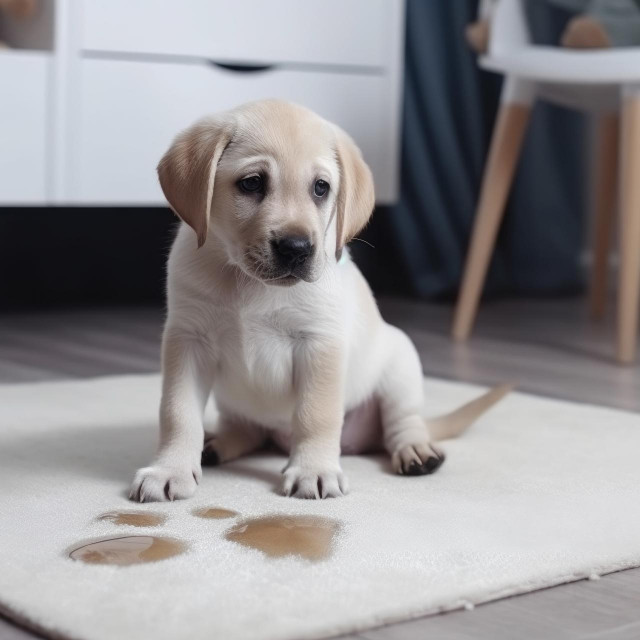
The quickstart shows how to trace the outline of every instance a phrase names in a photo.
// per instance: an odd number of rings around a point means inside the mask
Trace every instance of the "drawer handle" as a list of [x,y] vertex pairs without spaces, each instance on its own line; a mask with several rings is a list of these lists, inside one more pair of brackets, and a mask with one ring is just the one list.
[[274,69],[276,65],[270,64],[252,64],[230,63],[224,63],[211,60],[208,63],[218,68],[238,73],[255,73],[269,71]]

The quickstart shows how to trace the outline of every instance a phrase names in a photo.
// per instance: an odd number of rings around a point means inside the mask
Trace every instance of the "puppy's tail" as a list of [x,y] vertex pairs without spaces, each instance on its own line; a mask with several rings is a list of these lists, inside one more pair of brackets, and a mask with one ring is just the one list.
[[457,437],[462,433],[483,414],[510,392],[512,391],[515,385],[506,383],[496,387],[449,413],[439,417],[427,419],[427,421],[432,439],[438,441]]

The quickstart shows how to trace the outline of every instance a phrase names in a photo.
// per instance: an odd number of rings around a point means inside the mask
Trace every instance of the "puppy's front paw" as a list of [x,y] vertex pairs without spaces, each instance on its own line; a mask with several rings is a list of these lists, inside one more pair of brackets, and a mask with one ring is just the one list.
[[185,499],[193,496],[201,477],[201,468],[194,469],[187,467],[182,468],[159,465],[138,469],[132,484],[129,496],[131,500],[140,502],[171,501],[178,499]]
[[425,475],[433,473],[441,466],[445,459],[444,453],[433,445],[429,443],[423,443],[419,444],[409,445],[399,448],[392,456],[392,465],[394,472],[403,475]]
[[284,477],[282,491],[285,496],[307,499],[322,499],[332,497],[340,497],[348,494],[348,484],[347,479],[340,469],[334,470],[312,470],[299,466],[289,466],[283,471]]

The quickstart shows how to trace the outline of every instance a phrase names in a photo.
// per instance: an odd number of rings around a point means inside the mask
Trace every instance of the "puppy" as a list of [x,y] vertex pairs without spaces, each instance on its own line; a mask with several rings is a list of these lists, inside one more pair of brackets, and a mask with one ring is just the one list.
[[[182,499],[193,495],[201,477],[201,462],[224,463],[261,448],[269,436],[289,451],[290,458],[283,474],[282,492],[289,497],[320,498],[343,496],[349,487],[340,465],[340,452],[368,452],[384,445],[396,473],[412,475],[431,474],[443,463],[444,454],[432,444],[428,424],[423,417],[423,378],[418,354],[406,335],[383,321],[366,282],[344,247],[367,222],[374,206],[374,185],[370,171],[352,139],[344,131],[303,107],[272,100],[251,103],[200,121],[179,135],[158,166],[160,183],[170,206],[183,221],[168,260],[168,314],[163,337],[159,451],[151,466],[138,470],[131,488],[131,498],[140,502]],[[448,436],[461,429],[505,391],[500,389],[436,425]],[[212,391],[220,415],[215,434],[203,434],[203,412]]]

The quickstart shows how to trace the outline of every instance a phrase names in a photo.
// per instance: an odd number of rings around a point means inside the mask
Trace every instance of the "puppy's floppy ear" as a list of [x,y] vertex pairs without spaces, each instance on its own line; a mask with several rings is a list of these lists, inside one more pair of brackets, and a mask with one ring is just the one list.
[[229,123],[213,118],[205,118],[177,136],[172,145],[162,158],[158,166],[158,176],[164,194],[174,212],[197,233],[198,247],[203,245],[207,236],[215,177],[217,166],[224,150],[231,140],[233,132]]
[[337,198],[337,228],[336,259],[340,258],[344,246],[365,226],[371,215],[375,202],[374,184],[371,172],[355,142],[340,127],[335,127],[336,135],[336,154],[340,171],[340,186]]

